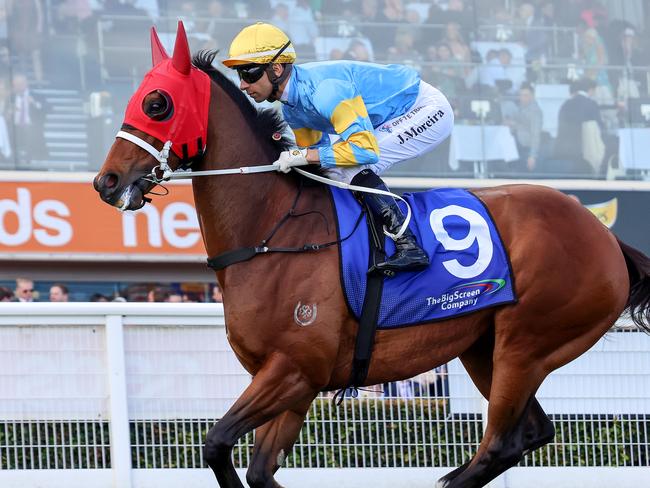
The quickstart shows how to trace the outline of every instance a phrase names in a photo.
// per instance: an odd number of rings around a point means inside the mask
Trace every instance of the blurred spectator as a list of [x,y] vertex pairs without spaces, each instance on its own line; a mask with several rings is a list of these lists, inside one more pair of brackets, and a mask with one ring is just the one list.
[[109,298],[104,295],[100,293],[95,293],[90,297],[89,301],[92,302],[109,302]]
[[18,68],[28,72],[33,72],[34,78],[39,82],[43,80],[43,72],[41,58],[41,44],[45,26],[45,13],[41,0],[6,0],[7,14],[9,20],[7,24],[9,36],[9,44],[13,53],[18,60]]
[[419,71],[421,67],[423,59],[421,54],[417,50],[415,29],[409,25],[401,25],[396,31],[394,43],[388,50],[387,55],[387,61],[407,65],[412,67]]
[[444,364],[427,372],[420,374],[412,379],[419,384],[421,395],[427,397],[439,398],[449,396],[447,365]]
[[49,292],[49,302],[69,302],[69,291],[66,285],[60,283],[56,283],[51,286]]
[[15,297],[15,301],[24,302],[34,302],[34,284],[32,280],[24,278],[16,278],[16,286],[14,292]]
[[542,24],[548,27],[556,26],[558,23],[556,17],[556,7],[554,1],[543,1],[539,6],[539,18]]
[[291,39],[291,35],[289,33],[289,7],[284,3],[279,2],[275,6],[273,15],[271,19],[271,23],[286,33]]
[[647,65],[648,58],[639,45],[638,37],[635,28],[628,26],[621,30],[617,37],[617,42],[610,50],[610,64],[617,66],[624,66],[623,70],[615,70],[610,73],[610,77],[616,88],[616,97],[618,101],[624,101],[630,98],[638,98],[642,95],[647,96],[647,70],[640,70],[639,67]]
[[423,396],[423,392],[419,383],[411,379],[406,380],[396,381],[384,384],[384,396],[390,398],[411,398]]
[[314,13],[311,8],[309,0],[297,0],[295,6],[292,10],[289,25],[288,34],[297,51],[303,56],[308,57],[315,57],[314,40],[319,34],[318,27],[315,20]]
[[447,44],[442,43],[437,46],[430,46],[427,52],[427,61],[436,62],[427,69],[423,75],[426,81],[430,82],[440,90],[450,99],[456,99],[464,90],[464,67],[460,65],[452,56],[451,50]]
[[[415,4],[407,4],[406,7],[404,17],[404,21],[410,24],[421,24],[425,20],[421,18],[420,12],[415,8]],[[417,5],[422,5],[421,3]]]
[[468,44],[461,33],[460,26],[457,22],[450,22],[446,24],[445,33],[440,42],[447,45],[451,51],[453,58],[457,61],[464,63],[469,63],[471,60],[471,52]]
[[168,297],[170,293],[170,288],[162,286],[157,286],[149,290],[147,294],[147,302],[164,302]]
[[183,295],[179,292],[173,289],[168,286],[164,286],[156,286],[148,292],[147,297],[147,302],[158,302],[179,303],[183,302]]
[[212,293],[211,297],[213,302],[218,303],[222,303],[223,301],[223,295],[219,284],[217,282],[212,288]]
[[445,364],[409,379],[387,383],[383,384],[383,392],[385,397],[390,398],[403,398],[426,397],[436,398],[445,397],[449,395],[448,379],[447,374],[447,365]]
[[31,92],[27,78],[24,74],[15,72],[12,78],[12,94],[13,98],[12,107],[16,160],[20,163],[28,163],[33,159],[46,159],[46,149],[43,131],[44,127],[45,111],[44,102]]
[[225,19],[234,18],[234,13],[230,4],[219,0],[211,0],[207,6],[207,13],[196,20],[196,26],[197,32],[206,33],[216,44],[213,49],[218,49],[227,50],[230,42],[238,32],[238,27],[233,23]]
[[570,88],[571,98],[564,102],[560,109],[558,117],[558,133],[554,149],[553,160],[546,165],[551,173],[555,173],[587,176],[596,174],[600,172],[600,165],[605,152],[603,136],[604,129],[599,107],[597,103],[592,99],[596,86],[593,80],[586,78],[572,83]]
[[13,301],[14,295],[12,291],[8,288],[4,286],[0,287],[0,302],[9,302]]
[[542,132],[543,115],[540,107],[536,100],[533,87],[530,84],[526,83],[521,86],[519,93],[519,105],[517,110],[512,119],[506,120],[506,123],[510,126],[516,141],[520,158],[518,164],[517,172],[530,172],[536,169],[540,153],[540,147]]
[[447,8],[443,10],[439,8],[432,7],[429,11],[429,16],[426,22],[430,24],[446,24],[453,23],[457,25],[463,37],[469,39],[475,30],[475,20],[473,12],[469,8],[467,4],[464,0],[449,0],[447,4]]
[[379,0],[361,0],[360,9],[360,14],[356,18],[357,22],[365,24],[360,26],[360,31],[364,36],[370,40],[376,57],[380,59],[384,59],[387,50],[393,38],[387,38],[386,33],[386,26],[372,25],[384,21],[380,12],[379,5]]
[[376,36],[372,39],[375,52],[378,59],[384,59],[389,48],[395,39],[397,30],[397,26],[405,20],[405,11],[401,0],[383,0],[383,4],[380,6],[376,21],[377,22],[390,25],[384,25],[379,28]]
[[[574,58],[577,54],[575,51],[575,42],[574,35],[575,23],[572,29],[553,29],[552,33],[553,37],[553,41],[549,47],[547,43],[547,54],[552,58]],[[561,27],[555,2],[551,1],[543,1],[539,7],[539,19],[542,25],[548,28]],[[561,11],[564,7],[564,4],[560,9]],[[550,35],[550,31],[546,34]]]
[[527,47],[526,56],[526,61],[530,63],[537,60],[544,59],[547,54],[548,36],[547,32],[543,29],[544,25],[540,16],[536,15],[535,7],[530,3],[522,3],[519,8],[518,17],[518,23],[521,29],[518,33],[518,38]]
[[316,22],[308,0],[298,0],[291,12],[286,4],[281,2],[276,4],[274,14],[270,22],[288,34],[297,52],[308,59],[315,57],[314,40],[319,34]]
[[402,22],[405,18],[405,11],[404,6],[402,0],[384,0],[384,6],[383,4],[382,14],[385,20],[391,22]]
[[351,41],[349,46],[345,53],[338,59],[343,59],[359,61],[366,62],[370,61],[370,54],[364,42],[358,39],[355,39]]
[[181,303],[185,300],[183,300],[183,296],[180,293],[174,292],[167,292],[163,298],[163,302],[170,303]]
[[582,2],[580,16],[581,20],[590,28],[597,29],[607,24],[608,16],[608,11],[599,0],[583,0]]
[[520,86],[525,80],[525,70],[520,66],[513,66],[512,61],[512,54],[508,48],[503,48],[498,51],[496,58],[493,50],[487,54],[487,63],[479,67],[479,85],[492,88],[495,92],[508,93],[516,93]]
[[514,34],[512,27],[514,20],[510,11],[502,5],[494,9],[494,13],[490,16],[484,16],[489,19],[488,24],[494,27],[487,28],[486,26],[480,30],[481,38],[490,41],[496,41],[505,42],[510,40],[513,38]]
[[11,139],[8,121],[5,115],[7,115],[9,103],[8,104],[9,96],[7,82],[3,79],[0,79],[0,164],[8,163],[12,161],[12,152]]
[[585,72],[585,76],[595,81],[596,85],[594,97],[597,102],[602,105],[611,105],[614,101],[607,71],[604,66],[608,64],[608,59],[606,49],[603,41],[598,32],[595,28],[584,29],[580,39],[579,49],[581,61],[586,67]]
[[327,58],[329,60],[343,60],[348,51],[344,52],[342,50],[337,48],[333,48],[330,52]]

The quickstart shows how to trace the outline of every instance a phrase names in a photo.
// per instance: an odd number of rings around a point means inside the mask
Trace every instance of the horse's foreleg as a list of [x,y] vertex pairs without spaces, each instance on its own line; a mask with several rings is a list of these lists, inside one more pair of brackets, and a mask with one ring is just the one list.
[[299,434],[312,401],[312,399],[296,406],[256,429],[254,453],[247,474],[247,480],[250,487],[269,488],[281,486],[273,478],[274,473],[279,469],[290,452],[296,439]]
[[215,475],[221,488],[244,488],[234,468],[231,458],[232,449],[239,438],[297,404],[302,404],[314,398],[317,391],[306,379],[295,363],[280,353],[271,356],[255,376],[251,383],[224,416],[208,432],[204,449],[204,457]]

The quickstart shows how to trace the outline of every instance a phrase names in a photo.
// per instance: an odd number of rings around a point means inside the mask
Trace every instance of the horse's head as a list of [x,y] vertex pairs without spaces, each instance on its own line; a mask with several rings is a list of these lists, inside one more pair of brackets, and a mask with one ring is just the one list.
[[210,99],[210,77],[192,65],[188,42],[182,22],[179,22],[173,56],[168,56],[153,27],[151,31],[151,41],[153,68],[147,73],[138,89],[129,101],[123,123],[102,167],[93,182],[103,201],[124,210],[134,210],[142,207],[146,202],[145,195],[156,185],[148,176],[156,174],[157,169],[185,167],[204,153],[207,136],[208,114]]

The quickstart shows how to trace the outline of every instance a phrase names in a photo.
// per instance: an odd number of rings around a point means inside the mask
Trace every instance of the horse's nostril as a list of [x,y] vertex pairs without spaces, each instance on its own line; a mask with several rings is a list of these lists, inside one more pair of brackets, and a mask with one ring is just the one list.
[[110,173],[106,175],[105,175],[103,183],[106,188],[114,188],[117,184],[119,180],[119,177],[114,174]]

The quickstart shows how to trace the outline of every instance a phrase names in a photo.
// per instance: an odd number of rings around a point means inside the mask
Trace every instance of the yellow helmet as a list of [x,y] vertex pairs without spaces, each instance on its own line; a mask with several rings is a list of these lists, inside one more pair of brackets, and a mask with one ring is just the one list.
[[[233,68],[236,66],[254,63],[257,64],[265,64],[271,62],[277,54],[290,40],[284,32],[271,24],[259,22],[243,29],[233,40],[230,46],[229,53],[229,58],[222,62],[226,67]],[[274,62],[281,63],[294,63],[296,59],[295,51],[291,43],[277,58]]]

